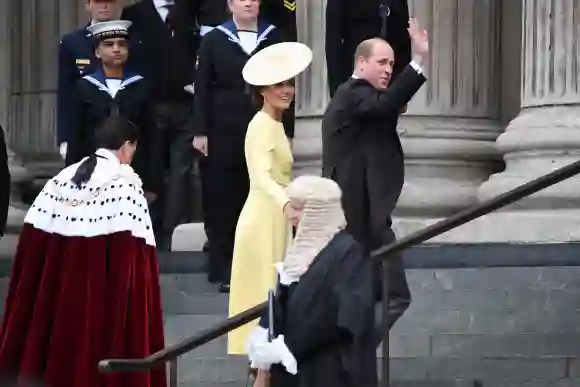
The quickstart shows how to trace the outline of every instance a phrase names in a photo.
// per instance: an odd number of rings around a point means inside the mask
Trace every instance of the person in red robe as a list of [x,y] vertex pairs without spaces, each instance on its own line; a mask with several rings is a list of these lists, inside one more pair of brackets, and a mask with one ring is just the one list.
[[39,382],[46,387],[166,387],[166,380],[164,367],[144,373],[99,374],[98,362],[105,358],[140,358],[164,348],[164,338],[156,249],[147,202],[141,187],[141,180],[129,165],[137,146],[138,130],[130,121],[120,117],[109,117],[95,132],[96,152],[64,170],[48,181],[27,213],[15,256],[0,334],[0,377],[9,378],[19,383]]

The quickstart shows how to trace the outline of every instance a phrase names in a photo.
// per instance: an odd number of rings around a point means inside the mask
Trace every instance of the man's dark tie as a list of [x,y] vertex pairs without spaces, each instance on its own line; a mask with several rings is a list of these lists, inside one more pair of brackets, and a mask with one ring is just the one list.
[[168,13],[166,19],[165,24],[173,36],[175,29],[175,5],[173,4],[166,4],[165,7],[168,11]]

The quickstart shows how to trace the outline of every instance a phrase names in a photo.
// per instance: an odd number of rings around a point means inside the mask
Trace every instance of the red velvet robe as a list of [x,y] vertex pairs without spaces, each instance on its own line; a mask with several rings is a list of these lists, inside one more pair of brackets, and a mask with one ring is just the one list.
[[79,164],[72,165],[48,182],[27,215],[15,257],[0,335],[0,375],[42,383],[44,387],[166,387],[165,371],[163,367],[148,373],[100,374],[97,363],[104,358],[133,358],[144,357],[164,347],[163,324],[158,277],[157,255],[146,201],[141,191],[139,179],[128,166],[121,165],[110,152],[98,150],[98,163],[92,178],[82,189],[78,189],[69,181]]

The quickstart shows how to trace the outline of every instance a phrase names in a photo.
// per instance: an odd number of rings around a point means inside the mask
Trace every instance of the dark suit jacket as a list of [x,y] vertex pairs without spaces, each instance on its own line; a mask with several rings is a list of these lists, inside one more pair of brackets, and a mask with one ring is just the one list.
[[323,175],[336,181],[343,191],[343,205],[348,225],[347,230],[365,246],[373,246],[382,244],[376,235],[388,228],[390,233],[390,217],[400,195],[404,180],[404,157],[397,131],[399,109],[406,104],[420,88],[426,79],[409,65],[402,72],[397,80],[385,91],[378,91],[365,80],[351,78],[338,88],[325,113],[322,124],[323,164]]
[[173,36],[160,17],[152,0],[143,0],[123,9],[121,18],[132,22],[129,32],[131,39],[134,43],[129,61],[130,67],[145,78],[151,86],[155,102],[191,102],[192,96],[183,89],[185,85],[191,84],[194,78],[196,55],[199,44],[199,36],[195,12],[191,9],[197,6],[189,4],[187,0],[176,0],[175,5],[176,9]]
[[[392,83],[411,59],[411,47],[407,29],[409,16],[407,0],[328,0],[326,8],[326,38],[325,43],[327,66],[327,73],[330,93],[332,97],[337,88],[351,76],[353,71],[354,55],[357,46],[364,40],[377,37],[382,37],[390,43],[395,53],[395,66]],[[390,13],[386,20],[386,26],[385,35],[380,35],[384,20],[381,16],[381,5],[384,9],[387,4],[390,9]]]
[[227,8],[227,0],[196,0],[193,1],[198,24],[200,26],[205,25],[215,27],[227,21],[231,16]]
[[6,225],[9,206],[10,190],[10,184],[11,182],[8,164],[7,147],[4,134],[4,130],[0,124],[0,235],[1,237],[4,233]]

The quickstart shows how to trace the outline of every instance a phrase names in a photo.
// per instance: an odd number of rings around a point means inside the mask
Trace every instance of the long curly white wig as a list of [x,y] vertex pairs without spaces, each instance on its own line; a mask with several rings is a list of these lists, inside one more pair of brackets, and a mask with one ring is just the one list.
[[316,176],[300,176],[291,182],[286,189],[287,194],[291,200],[303,203],[304,207],[295,238],[289,247],[283,262],[284,273],[298,278],[306,272],[315,258],[334,236],[347,225],[341,203],[342,192],[337,183],[332,180]]

